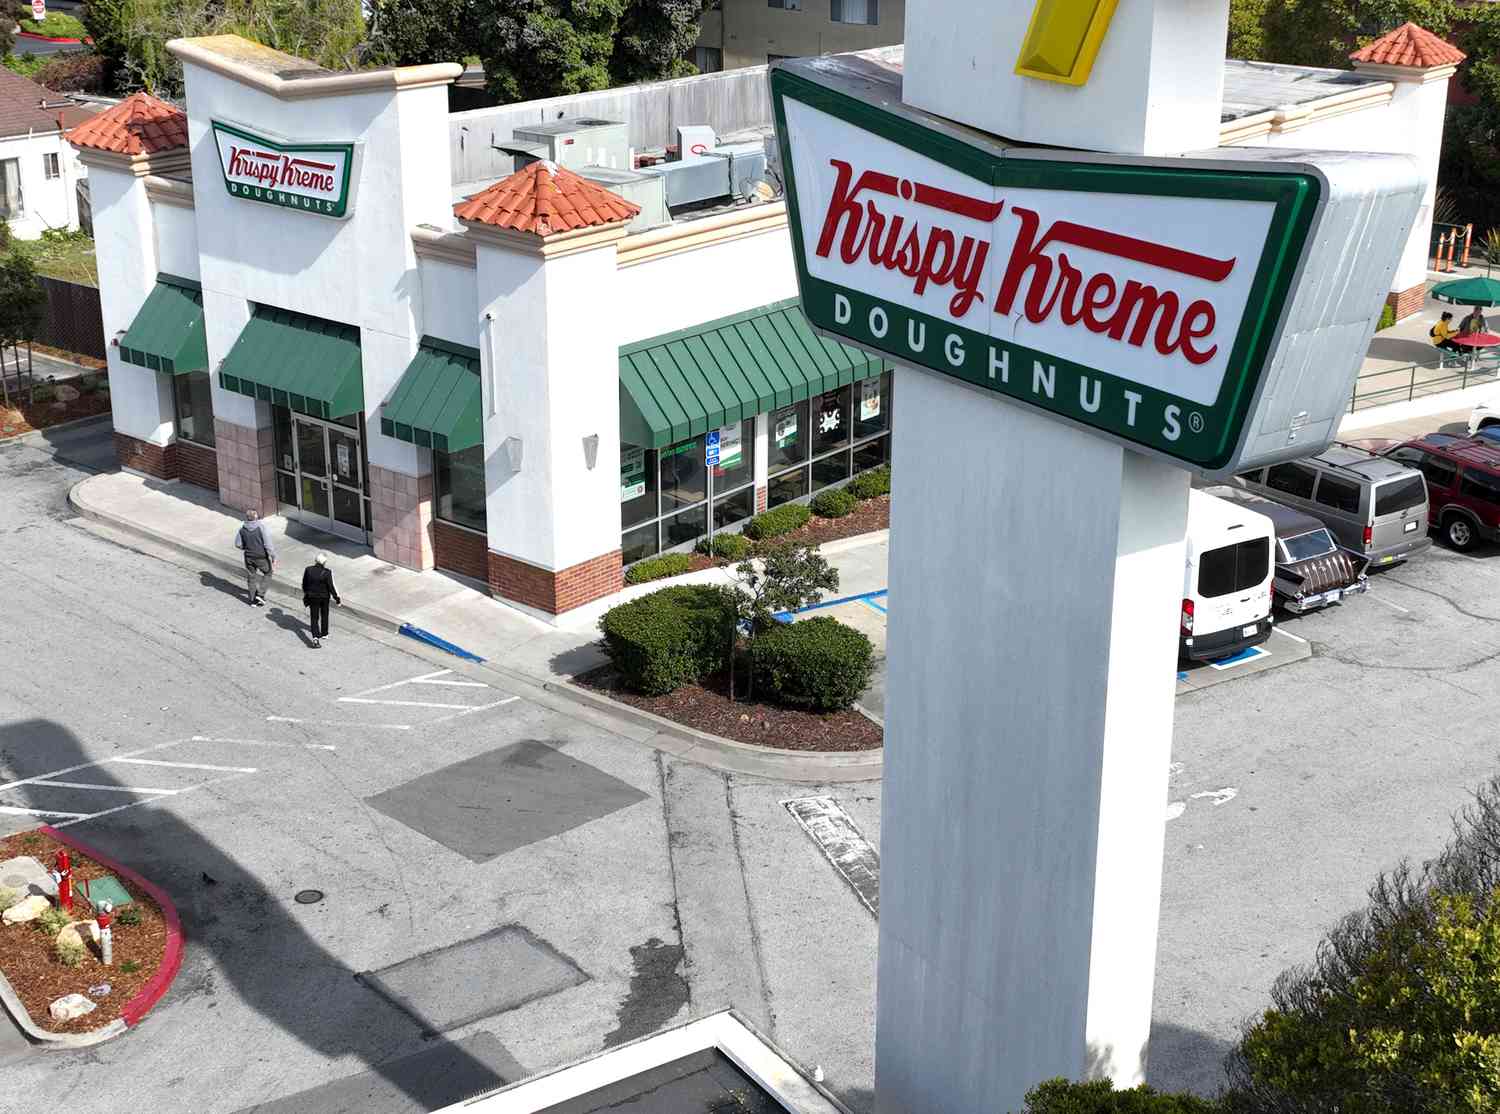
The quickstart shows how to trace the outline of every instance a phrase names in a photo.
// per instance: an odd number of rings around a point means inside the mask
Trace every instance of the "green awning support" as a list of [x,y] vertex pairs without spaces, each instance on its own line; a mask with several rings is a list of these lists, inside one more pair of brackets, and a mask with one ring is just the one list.
[[126,362],[170,375],[180,375],[208,370],[208,361],[201,289],[198,282],[162,273],[119,344],[121,357]]
[[381,430],[386,435],[424,447],[452,453],[483,444],[483,430],[479,350],[423,336],[417,352],[382,411]]
[[364,409],[363,384],[359,330],[352,326],[268,306],[258,306],[219,369],[221,387],[230,391],[286,407],[309,416],[330,420],[358,413]]
[[650,448],[659,448],[884,372],[884,362],[859,350],[816,336],[801,310],[800,299],[793,298],[620,348],[619,360],[622,442]]

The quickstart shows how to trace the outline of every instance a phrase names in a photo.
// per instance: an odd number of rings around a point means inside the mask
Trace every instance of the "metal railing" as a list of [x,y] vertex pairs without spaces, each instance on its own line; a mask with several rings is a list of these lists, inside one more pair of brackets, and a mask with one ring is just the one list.
[[1351,394],[1349,412],[1371,407],[1410,400],[1424,396],[1500,380],[1500,352],[1485,352],[1471,360],[1424,364],[1418,363],[1394,368],[1365,371],[1358,376]]

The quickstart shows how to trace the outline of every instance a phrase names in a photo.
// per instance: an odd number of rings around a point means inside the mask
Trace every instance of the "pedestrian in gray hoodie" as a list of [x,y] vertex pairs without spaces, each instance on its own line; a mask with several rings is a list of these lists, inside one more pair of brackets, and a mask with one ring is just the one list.
[[276,557],[275,550],[268,531],[254,508],[245,512],[245,522],[238,530],[235,540],[236,547],[243,551],[249,602],[255,606],[264,606],[266,588],[273,570]]

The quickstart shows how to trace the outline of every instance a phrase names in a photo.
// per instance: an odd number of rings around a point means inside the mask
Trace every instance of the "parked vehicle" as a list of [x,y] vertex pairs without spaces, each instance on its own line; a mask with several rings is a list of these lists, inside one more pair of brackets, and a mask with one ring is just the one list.
[[1268,517],[1274,525],[1276,538],[1274,588],[1277,599],[1288,612],[1300,614],[1339,602],[1347,596],[1360,594],[1368,590],[1369,559],[1338,544],[1327,526],[1311,514],[1234,487],[1207,488],[1207,493],[1239,504]]
[[1183,595],[1180,618],[1180,658],[1201,661],[1229,656],[1267,640],[1273,628],[1272,550],[1276,530],[1267,515],[1195,489],[1190,491]]
[[1460,552],[1472,549],[1481,540],[1500,541],[1500,446],[1487,438],[1464,438],[1438,433],[1408,441],[1386,452],[1389,458],[1419,469],[1425,479],[1431,516],[1443,541]]
[[1406,559],[1430,545],[1427,491],[1416,468],[1356,446],[1337,442],[1317,456],[1249,472],[1237,477],[1240,486],[1277,502],[1307,512],[1327,526],[1340,545],[1369,559],[1371,567],[1390,565]]
[[1468,432],[1472,435],[1493,426],[1500,426],[1500,399],[1492,401],[1479,403],[1473,407],[1468,423]]

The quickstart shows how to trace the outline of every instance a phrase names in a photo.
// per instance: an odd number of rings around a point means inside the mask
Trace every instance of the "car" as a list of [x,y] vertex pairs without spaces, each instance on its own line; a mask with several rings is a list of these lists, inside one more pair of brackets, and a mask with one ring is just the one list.
[[1275,571],[1273,582],[1276,599],[1287,612],[1301,614],[1340,602],[1347,597],[1368,591],[1369,559],[1338,544],[1328,527],[1313,515],[1231,486],[1205,488],[1209,494],[1236,502],[1269,518],[1275,529]]
[[1495,426],[1500,426],[1500,398],[1491,401],[1481,402],[1475,405],[1472,410],[1468,422],[1468,431],[1471,436],[1485,429]]
[[1340,545],[1369,559],[1372,568],[1386,567],[1404,561],[1430,546],[1427,491],[1419,471],[1399,461],[1346,442],[1335,442],[1316,456],[1243,473],[1235,478],[1236,485],[1273,501],[1306,512],[1322,522]]
[[1431,519],[1435,523],[1440,537],[1455,550],[1468,551],[1482,541],[1500,541],[1500,444],[1484,437],[1458,438],[1451,435],[1436,434],[1410,440],[1386,452],[1387,458],[1420,469],[1426,483]]
[[1189,494],[1183,597],[1181,601],[1179,659],[1187,661],[1207,661],[1231,656],[1269,639],[1273,628],[1272,550],[1275,532],[1269,517],[1241,505],[1192,488]]
[[1476,430],[1475,437],[1496,443],[1500,443],[1500,423],[1493,423]]

